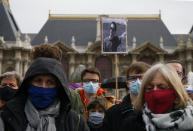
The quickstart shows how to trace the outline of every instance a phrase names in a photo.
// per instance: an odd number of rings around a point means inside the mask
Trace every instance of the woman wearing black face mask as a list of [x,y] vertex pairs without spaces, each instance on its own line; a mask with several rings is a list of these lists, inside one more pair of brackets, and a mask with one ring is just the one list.
[[21,82],[21,78],[20,77],[17,73],[13,71],[14,72],[7,72],[1,75],[0,78],[0,107],[2,107],[5,103],[13,98],[16,94],[18,90],[19,86]]
[[1,114],[2,119],[4,124],[5,131],[89,131],[85,121],[73,111],[71,109],[71,105],[69,97],[69,90],[66,85],[66,77],[61,64],[56,60],[49,58],[38,58],[32,63],[27,72],[16,97],[13,100],[6,103]]

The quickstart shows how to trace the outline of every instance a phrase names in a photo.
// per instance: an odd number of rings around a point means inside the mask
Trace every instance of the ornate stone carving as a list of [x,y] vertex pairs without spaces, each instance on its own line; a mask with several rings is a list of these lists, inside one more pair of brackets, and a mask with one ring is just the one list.
[[134,35],[133,38],[132,43],[133,41],[132,46],[132,48],[135,49],[136,47],[136,37]]
[[45,44],[48,43],[48,38],[49,37],[45,36],[44,41]]
[[75,49],[76,48],[75,41],[76,43],[75,36],[72,36],[72,41],[71,39],[72,44],[71,42],[71,47]]
[[164,44],[163,43],[164,41],[162,36],[160,36],[160,48],[164,49]]

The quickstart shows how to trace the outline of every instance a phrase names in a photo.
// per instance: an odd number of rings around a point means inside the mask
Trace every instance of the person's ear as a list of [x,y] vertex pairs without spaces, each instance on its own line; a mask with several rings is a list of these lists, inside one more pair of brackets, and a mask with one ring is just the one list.
[[127,88],[129,89],[129,85],[130,87],[129,81],[126,81]]

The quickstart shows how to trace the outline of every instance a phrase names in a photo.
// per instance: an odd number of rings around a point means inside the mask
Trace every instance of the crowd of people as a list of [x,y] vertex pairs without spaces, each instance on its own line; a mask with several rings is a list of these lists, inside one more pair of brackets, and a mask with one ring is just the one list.
[[62,53],[58,47],[48,44],[44,44],[35,47],[33,51],[33,61],[27,71],[23,79],[15,72],[6,72],[0,76],[0,131],[124,131],[128,130],[133,131],[193,131],[193,102],[192,93],[186,91],[186,87],[185,72],[181,62],[176,60],[170,61],[166,63],[158,63],[152,66],[142,62],[135,62],[130,65],[127,71],[126,82],[128,94],[121,100],[115,99],[116,102],[112,102],[106,94],[106,90],[101,88],[101,78],[100,71],[94,67],[84,69],[81,74],[81,87],[74,90],[68,87],[68,81],[61,62]]

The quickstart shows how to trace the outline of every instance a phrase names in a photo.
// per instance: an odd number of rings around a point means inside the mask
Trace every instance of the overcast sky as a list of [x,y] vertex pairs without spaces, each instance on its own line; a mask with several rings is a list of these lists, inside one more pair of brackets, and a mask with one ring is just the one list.
[[161,18],[172,34],[187,34],[190,30],[193,24],[193,0],[9,0],[11,9],[16,21],[19,26],[22,33],[38,33],[47,20],[48,18],[49,10],[51,10],[51,14],[158,14],[160,8],[161,12]]

